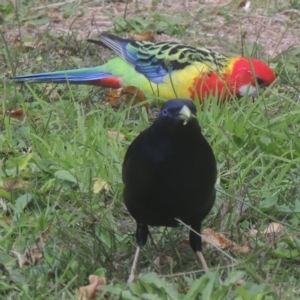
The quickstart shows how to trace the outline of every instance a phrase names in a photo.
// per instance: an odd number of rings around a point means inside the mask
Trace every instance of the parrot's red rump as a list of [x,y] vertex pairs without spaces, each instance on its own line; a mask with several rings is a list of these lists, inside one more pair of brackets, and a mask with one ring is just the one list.
[[114,89],[119,88],[121,87],[121,83],[119,78],[111,76],[111,77],[104,78],[95,80],[88,81],[88,84],[91,85],[99,86],[104,87],[109,87]]

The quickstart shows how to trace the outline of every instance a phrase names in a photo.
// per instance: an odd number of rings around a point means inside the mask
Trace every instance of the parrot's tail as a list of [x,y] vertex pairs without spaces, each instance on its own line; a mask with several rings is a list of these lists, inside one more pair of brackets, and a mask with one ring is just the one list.
[[109,73],[103,73],[97,68],[88,68],[73,70],[69,70],[52,72],[32,74],[17,76],[13,78],[17,83],[68,83],[78,85],[82,84],[99,86],[115,88],[120,88],[121,84],[120,79],[116,77]]

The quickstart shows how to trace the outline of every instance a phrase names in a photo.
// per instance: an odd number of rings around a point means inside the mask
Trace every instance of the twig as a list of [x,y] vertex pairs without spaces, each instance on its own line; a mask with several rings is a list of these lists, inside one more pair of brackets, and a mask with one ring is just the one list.
[[78,1],[76,0],[69,0],[67,1],[62,2],[58,3],[55,3],[47,5],[36,7],[32,9],[35,10],[39,10],[41,9],[53,7],[57,7],[65,5],[66,3],[70,3]]

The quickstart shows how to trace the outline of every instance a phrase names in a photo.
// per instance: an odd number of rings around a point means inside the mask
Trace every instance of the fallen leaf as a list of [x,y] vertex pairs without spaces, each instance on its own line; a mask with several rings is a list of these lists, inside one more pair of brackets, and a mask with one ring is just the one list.
[[103,190],[104,189],[105,191],[109,191],[110,187],[111,187],[110,184],[103,180],[99,178],[95,178],[92,180],[96,181],[94,183],[93,190],[95,194],[97,194]]
[[[0,114],[4,115],[4,114],[8,115],[13,119],[15,119],[21,121],[23,120],[26,114],[26,113],[23,109],[9,110],[5,112],[4,111],[0,109]],[[40,123],[41,120],[40,119],[37,115],[30,115],[29,117],[34,120],[37,124]]]
[[51,223],[45,230],[40,233],[38,238],[36,238],[35,243],[36,245],[31,248],[29,252],[27,251],[25,254],[25,256],[32,266],[33,265],[43,262],[43,253],[42,253],[45,246],[45,244],[49,237],[51,229],[52,229],[53,223]]
[[48,240],[53,223],[51,223],[45,230],[40,233],[38,238],[36,238],[35,243],[35,244],[30,250],[26,251],[24,255],[22,255],[17,251],[16,250],[16,245],[14,245],[12,253],[18,260],[19,266],[21,267],[25,265],[35,265],[43,262],[43,251],[46,241]]
[[48,10],[46,14],[48,18],[49,18],[53,21],[51,22],[57,23],[64,19],[61,11],[60,8],[55,8],[51,10]]
[[138,41],[149,41],[154,42],[155,38],[155,34],[154,31],[149,30],[147,31],[146,31],[140,34],[129,34],[129,37]]
[[[125,86],[127,87],[123,87],[121,92],[123,96],[125,93],[126,95],[135,96],[135,100],[138,102],[142,102],[146,100],[146,97],[144,93],[140,90],[134,86]],[[124,103],[128,103],[130,100],[131,102],[132,97],[128,98],[127,98],[128,102],[124,101],[126,102]]]
[[[119,101],[122,96],[125,96],[123,100],[127,104],[131,102],[133,102],[133,104],[146,101],[146,97],[144,93],[140,90],[137,88],[133,86],[127,86],[118,89],[110,90],[107,94],[107,96],[106,101],[115,107],[119,105]],[[149,109],[149,104],[145,102],[144,106],[148,109]]]
[[189,238],[184,238],[183,241],[182,239],[180,243],[185,245],[188,246],[190,245],[189,240]]
[[23,48],[26,50],[31,50],[36,48],[36,47],[35,43],[31,42],[24,42],[23,44]]
[[38,248],[42,249],[43,247],[44,249],[44,246],[49,237],[53,224],[52,222],[45,230],[40,233],[38,238],[36,238],[35,242]]
[[242,0],[244,1],[241,1],[238,5],[239,8],[243,8],[246,4],[247,0]]
[[284,226],[282,224],[274,222],[271,222],[266,229],[262,231],[261,232],[255,229],[251,229],[250,232],[251,235],[257,235],[259,232],[262,235],[276,235],[280,233],[284,230]]
[[95,275],[91,275],[90,274],[89,279],[90,284],[79,288],[78,297],[79,300],[84,300],[95,299],[100,292],[97,288],[98,286],[107,284],[106,283],[106,278],[104,277],[100,277]]
[[251,2],[246,0],[245,0],[241,2],[240,2],[238,6],[240,8],[241,8],[246,11],[249,10],[250,6],[251,6]]
[[202,231],[201,236],[205,242],[206,242],[218,248],[223,249],[230,249],[236,252],[237,253],[249,253],[250,251],[249,242],[249,238],[248,238],[243,246],[241,246],[230,240],[225,237],[225,235],[216,232],[209,228],[207,228]]
[[30,250],[25,253],[25,258],[27,263],[29,262],[30,265],[35,265],[42,262],[43,260],[43,255],[41,251],[37,246],[33,246]]
[[22,255],[18,252],[14,250],[11,251],[12,256],[17,258],[19,266],[21,267],[26,265],[30,265],[29,261]]
[[246,284],[246,281],[242,279],[237,280],[234,284],[237,286],[240,286]]
[[13,45],[17,48],[20,48],[22,45],[21,41],[18,35],[17,37],[15,37],[13,41]]
[[21,120],[24,118],[25,114],[24,110],[22,109],[18,109],[16,110],[12,110],[8,112],[12,118],[16,119]]
[[[0,214],[0,218],[1,222],[9,226],[12,224],[12,220],[10,218],[3,214]],[[3,200],[0,196],[0,207],[3,208]],[[6,210],[7,210],[7,208],[3,209]]]
[[284,226],[279,223],[273,222],[271,223],[270,223],[268,227],[262,232],[262,234],[269,235],[273,234],[273,235],[281,233],[284,229]]
[[254,229],[250,229],[249,231],[250,235],[256,235],[258,232],[258,230]]
[[154,261],[154,265],[158,268],[164,267],[163,266],[168,264],[169,265],[173,264],[173,258],[169,256],[167,256],[163,254],[161,255],[159,255]]
[[36,28],[36,24],[35,24],[31,22],[27,22],[29,21],[25,22],[23,26],[26,28],[31,29],[32,29]]
[[125,135],[122,134],[118,132],[114,131],[108,130],[108,137],[111,139],[117,139],[121,141],[127,140],[126,139]]
[[119,98],[123,95],[121,94],[122,88],[118,88],[120,89],[112,89],[107,92],[106,96],[106,100],[111,106],[116,107],[119,105]]
[[5,114],[11,115],[9,116],[14,119],[21,120],[24,118],[25,114],[24,110],[22,109],[20,109],[8,111],[6,113],[2,110],[0,108],[0,114],[4,115]]
[[18,179],[15,179],[11,180],[7,180],[3,185],[1,188],[7,191],[9,190],[13,190],[23,188],[28,186],[29,184],[28,182]]

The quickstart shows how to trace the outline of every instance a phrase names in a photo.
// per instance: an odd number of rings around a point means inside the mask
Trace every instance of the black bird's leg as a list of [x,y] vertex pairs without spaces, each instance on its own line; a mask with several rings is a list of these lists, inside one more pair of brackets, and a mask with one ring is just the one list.
[[131,270],[129,277],[127,281],[127,284],[131,284],[134,281],[135,277],[135,273],[138,263],[139,256],[140,254],[140,250],[141,250],[140,246],[138,246],[135,253],[134,260],[132,265]]
[[131,269],[130,275],[127,281],[127,284],[129,284],[133,282],[135,278],[135,272],[137,267],[141,249],[141,247],[145,245],[147,241],[147,239],[149,232],[148,226],[143,224],[137,224],[136,237],[137,242],[138,246],[136,250],[133,263]]
[[207,273],[209,272],[209,269],[207,265],[203,255],[201,251],[197,251],[197,255],[202,265],[204,272]]
[[149,230],[147,225],[137,223],[136,235],[136,239],[137,243],[140,247],[144,246],[146,244],[149,233]]
[[195,225],[191,225],[191,229],[193,229],[194,230],[190,230],[189,239],[191,248],[195,251],[202,265],[204,271],[206,274],[209,270],[209,269],[202,253],[202,243],[200,233],[200,229],[201,225],[199,224]]

